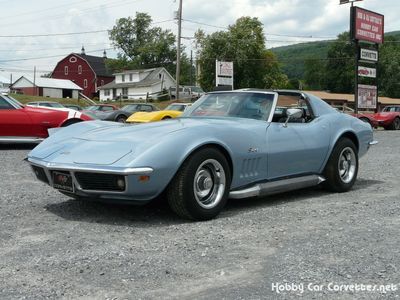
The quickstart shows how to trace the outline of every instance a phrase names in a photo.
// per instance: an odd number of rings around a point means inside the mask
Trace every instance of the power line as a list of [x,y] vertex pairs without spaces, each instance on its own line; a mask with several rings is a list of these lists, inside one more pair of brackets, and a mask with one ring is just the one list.
[[38,34],[18,35],[0,35],[0,38],[18,38],[43,37],[60,36],[77,35],[88,34],[97,33],[101,33],[108,32],[108,30],[96,30],[94,31],[73,32],[65,33],[43,34]]

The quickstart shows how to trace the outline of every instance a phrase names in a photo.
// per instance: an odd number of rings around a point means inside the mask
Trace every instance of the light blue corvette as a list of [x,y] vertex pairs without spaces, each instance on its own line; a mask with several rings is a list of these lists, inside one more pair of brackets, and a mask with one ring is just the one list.
[[205,220],[215,217],[223,208],[228,198],[241,198],[261,196],[322,184],[332,192],[345,192],[353,186],[358,172],[358,158],[364,155],[370,146],[375,143],[370,125],[346,114],[340,113],[318,98],[310,94],[294,91],[244,90],[209,93],[200,98],[181,118],[147,124],[131,125],[100,121],[91,121],[69,126],[53,134],[29,153],[28,159],[38,179],[75,198],[114,201],[125,201],[137,204],[144,204],[161,195],[167,199],[172,209],[182,217],[197,220]]

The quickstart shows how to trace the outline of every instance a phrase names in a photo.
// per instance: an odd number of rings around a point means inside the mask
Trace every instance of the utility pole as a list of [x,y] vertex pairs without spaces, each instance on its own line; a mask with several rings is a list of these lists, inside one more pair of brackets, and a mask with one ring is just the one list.
[[37,95],[36,90],[36,66],[34,66],[34,71],[33,86],[34,96],[35,96]]
[[176,70],[176,94],[175,99],[179,99],[179,91],[180,83],[179,85],[180,71],[180,59],[181,53],[180,49],[181,39],[181,33],[182,13],[182,0],[179,0],[178,20],[178,27],[177,46],[177,51]]
[[190,62],[190,84],[192,87],[193,83],[192,79],[193,73],[193,52],[191,49]]

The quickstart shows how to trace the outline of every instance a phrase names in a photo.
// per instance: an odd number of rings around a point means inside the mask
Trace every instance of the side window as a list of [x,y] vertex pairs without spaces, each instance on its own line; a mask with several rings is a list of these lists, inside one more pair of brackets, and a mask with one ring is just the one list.
[[286,122],[287,118],[288,118],[287,114],[287,110],[293,108],[302,110],[302,114],[301,117],[297,118],[292,117],[289,121],[289,123],[305,123],[309,122],[313,119],[312,115],[311,107],[308,100],[303,99],[301,95],[279,95],[276,107],[274,113],[273,117],[272,122],[277,122],[282,123]]
[[139,110],[147,112],[153,111],[152,110],[151,106],[147,105],[141,105],[141,109]]

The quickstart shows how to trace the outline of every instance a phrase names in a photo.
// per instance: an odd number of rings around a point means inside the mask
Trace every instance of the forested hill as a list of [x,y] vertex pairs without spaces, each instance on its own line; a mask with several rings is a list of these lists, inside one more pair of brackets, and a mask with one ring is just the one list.
[[[299,79],[303,79],[304,69],[304,61],[308,58],[315,58],[326,59],[329,47],[329,45],[333,42],[329,41],[319,41],[317,42],[311,42],[273,48],[271,49],[277,56],[282,66],[284,73],[286,73],[290,79],[296,78]],[[385,36],[393,36],[400,39],[400,31],[393,31],[385,34]]]

